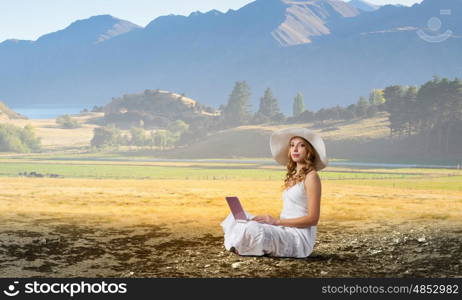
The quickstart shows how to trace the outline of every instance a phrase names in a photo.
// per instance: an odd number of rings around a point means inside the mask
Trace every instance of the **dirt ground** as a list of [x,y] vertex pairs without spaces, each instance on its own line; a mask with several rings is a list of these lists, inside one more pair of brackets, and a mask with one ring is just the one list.
[[[248,212],[277,215],[281,208],[279,185],[275,181],[135,180],[58,179],[44,178],[3,178],[0,182],[0,277],[248,277],[462,277],[462,200],[460,190],[446,189],[455,183],[443,181],[444,187],[438,187],[439,181],[409,182],[402,180],[397,182],[407,183],[407,187],[375,186],[364,180],[362,185],[349,183],[344,180],[327,180],[323,182],[323,201],[316,244],[312,255],[303,259],[260,257],[242,257],[226,251],[223,246],[223,232],[219,225],[229,212],[222,195],[233,195],[237,190]],[[417,187],[427,184],[427,189]]]
[[210,232],[194,234],[195,230],[182,233],[172,232],[162,225],[140,225],[117,228],[80,224],[51,218],[35,221],[34,225],[21,229],[17,226],[8,229],[3,221],[0,227],[0,263],[1,277],[208,277],[420,277],[462,277],[462,227],[440,221],[423,225],[405,223],[398,225],[377,224],[363,227],[356,225],[325,223],[318,228],[318,236],[314,251],[310,257],[302,259],[261,257],[243,257],[226,251],[223,246],[223,237],[219,232],[219,227]]

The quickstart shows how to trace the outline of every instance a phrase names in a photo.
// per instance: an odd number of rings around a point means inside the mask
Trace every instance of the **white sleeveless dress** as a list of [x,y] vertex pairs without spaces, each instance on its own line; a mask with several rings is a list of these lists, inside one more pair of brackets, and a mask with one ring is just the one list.
[[[300,228],[270,225],[252,221],[245,223],[240,223],[236,222],[232,214],[229,214],[221,224],[224,232],[224,246],[229,251],[233,246],[240,255],[247,255],[258,256],[265,255],[280,257],[293,257],[300,258],[309,256],[313,250],[316,238],[317,230],[317,226],[313,226],[305,228]],[[283,208],[280,215],[280,219],[286,219],[302,217],[307,215],[307,199],[303,182],[300,182],[284,190],[282,195],[283,203]],[[245,211],[248,218],[253,218],[254,216]]]

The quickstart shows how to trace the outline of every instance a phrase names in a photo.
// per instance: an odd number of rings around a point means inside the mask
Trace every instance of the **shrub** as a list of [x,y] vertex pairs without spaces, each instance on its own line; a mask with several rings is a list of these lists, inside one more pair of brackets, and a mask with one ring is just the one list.
[[36,152],[41,150],[41,145],[40,138],[36,137],[35,134],[34,129],[31,125],[27,125],[23,128],[8,124],[0,124],[0,152],[17,152],[21,153]]
[[59,116],[56,120],[56,123],[61,127],[67,129],[72,129],[80,127],[80,125],[77,121],[66,114],[66,115]]
[[123,144],[123,137],[120,130],[114,127],[98,127],[94,129],[94,135],[91,141],[91,146],[99,148],[115,146],[119,146],[119,145]]

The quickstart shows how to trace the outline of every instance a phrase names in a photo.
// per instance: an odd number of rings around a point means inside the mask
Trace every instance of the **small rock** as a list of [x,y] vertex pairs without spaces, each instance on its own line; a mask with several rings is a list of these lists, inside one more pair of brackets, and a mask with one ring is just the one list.
[[320,274],[322,276],[324,276],[328,274],[328,272],[326,271],[321,271]]
[[231,265],[233,269],[236,269],[240,267],[243,263],[244,262],[236,262]]
[[382,252],[382,250],[374,250],[370,251],[370,254],[374,255]]
[[426,241],[425,237],[421,237],[417,239],[418,242],[422,243]]
[[203,267],[207,268],[211,266],[210,264],[207,264]]

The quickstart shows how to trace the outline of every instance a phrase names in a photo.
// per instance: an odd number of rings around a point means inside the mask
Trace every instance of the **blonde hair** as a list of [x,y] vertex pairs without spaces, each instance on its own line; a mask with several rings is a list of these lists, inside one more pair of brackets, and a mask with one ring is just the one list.
[[[283,190],[290,187],[297,183],[302,182],[305,180],[307,174],[313,170],[316,170],[315,165],[315,160],[317,156],[317,153],[313,146],[305,139],[299,136],[295,136],[289,139],[289,150],[287,154],[289,159],[287,166],[287,172],[286,177],[284,181]],[[290,151],[290,147],[291,143],[294,138],[301,138],[306,147],[307,151],[306,155],[303,161],[305,165],[300,169],[298,174],[296,169],[297,163],[293,161],[291,155]]]

